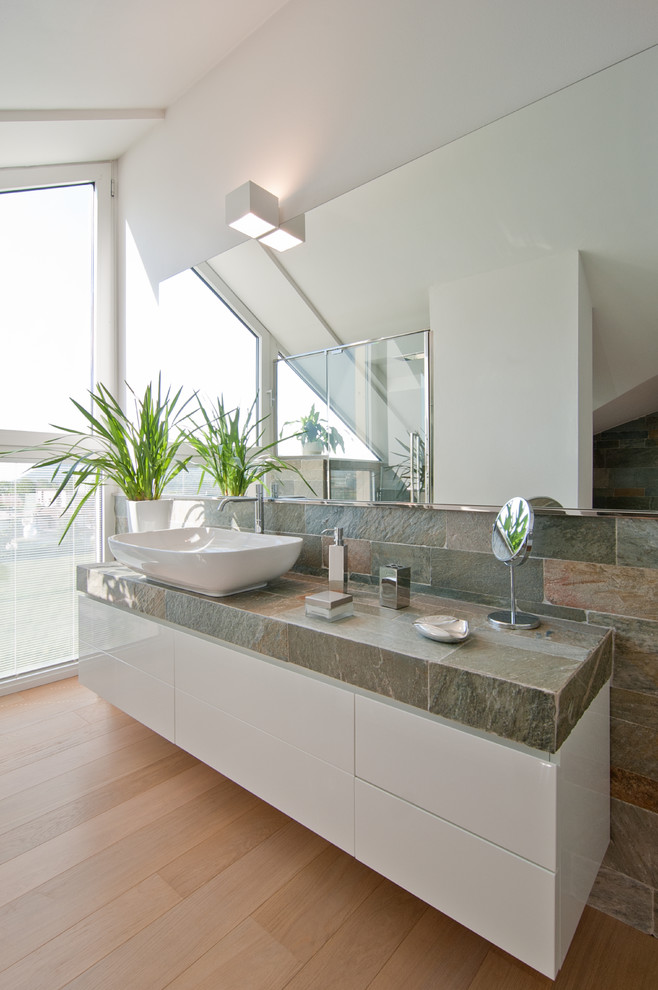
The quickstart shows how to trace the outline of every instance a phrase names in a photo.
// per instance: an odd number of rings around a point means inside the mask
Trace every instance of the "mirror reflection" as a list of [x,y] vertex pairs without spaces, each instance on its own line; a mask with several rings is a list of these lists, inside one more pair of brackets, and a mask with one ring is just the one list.
[[[289,458],[305,474],[318,466],[296,460],[300,456],[321,456],[324,462],[321,471],[322,497],[344,500],[420,502],[431,501],[430,485],[431,469],[427,456],[429,427],[428,366],[429,333],[421,332],[279,359],[276,364],[277,428],[280,455]],[[290,476],[280,488],[282,494],[296,493],[294,476]]]
[[530,551],[533,519],[532,509],[527,501],[520,497],[515,497],[507,502],[499,512],[494,523],[492,537],[492,550],[497,559],[506,563],[518,566],[524,561]]
[[[434,502],[501,505],[512,490],[551,495],[566,507],[591,507],[596,470],[611,472],[592,463],[592,435],[654,413],[658,407],[658,197],[654,194],[658,162],[658,49],[654,48],[582,81],[313,210],[306,216],[307,242],[279,257],[251,240],[210,260],[209,266],[272,334],[282,355],[301,353],[429,328],[432,334]],[[633,507],[658,508],[658,496],[646,472],[657,470],[647,443],[638,468],[625,448],[614,458],[625,473],[609,490],[634,491],[645,502]],[[503,442],[492,443],[492,422]]]

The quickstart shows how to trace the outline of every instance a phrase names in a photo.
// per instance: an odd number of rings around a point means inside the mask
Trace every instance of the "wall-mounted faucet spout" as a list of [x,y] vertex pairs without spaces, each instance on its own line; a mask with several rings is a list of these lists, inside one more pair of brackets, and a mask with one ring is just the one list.
[[263,485],[257,483],[255,496],[227,496],[221,499],[218,506],[219,511],[223,510],[226,504],[233,502],[240,502],[251,501],[255,502],[254,532],[262,534],[264,531],[264,492]]

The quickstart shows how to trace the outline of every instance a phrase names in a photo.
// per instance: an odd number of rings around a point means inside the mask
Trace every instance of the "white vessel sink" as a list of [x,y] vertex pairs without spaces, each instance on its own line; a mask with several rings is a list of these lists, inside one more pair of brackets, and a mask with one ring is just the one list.
[[199,592],[212,597],[221,597],[262,587],[269,581],[288,571],[298,558],[302,545],[302,538],[202,527],[196,527],[117,535],[109,538],[110,549],[118,561],[152,579],[178,588]]

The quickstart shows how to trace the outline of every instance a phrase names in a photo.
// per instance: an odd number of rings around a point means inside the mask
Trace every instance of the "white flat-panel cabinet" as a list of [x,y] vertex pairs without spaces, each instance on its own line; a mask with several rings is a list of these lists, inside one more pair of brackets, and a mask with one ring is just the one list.
[[83,598],[80,611],[81,638],[95,649],[95,655],[81,662],[80,677],[93,690],[211,766],[448,915],[553,979],[561,966],[607,846],[609,835],[609,687],[605,685],[557,754],[540,753],[446,721],[290,665]]
[[296,668],[176,631],[174,640],[176,660],[176,690],[206,702],[237,718],[352,774],[354,770],[354,696],[352,692]]
[[199,699],[179,691],[176,700],[176,741],[179,746],[352,855],[354,851],[354,776],[348,773]]
[[556,764],[502,744],[493,744],[490,740],[423,716],[362,696],[356,698],[356,773],[358,777],[388,791],[417,806],[551,870],[556,870],[556,800],[558,768]]
[[515,855],[378,788],[356,780],[356,858],[472,930],[544,973],[552,972],[555,963],[556,874]]
[[119,610],[83,597],[80,601],[79,618],[81,639],[97,651],[79,662],[79,678],[82,683],[114,705],[172,742],[175,737],[174,704],[174,658],[172,630],[143,617]]

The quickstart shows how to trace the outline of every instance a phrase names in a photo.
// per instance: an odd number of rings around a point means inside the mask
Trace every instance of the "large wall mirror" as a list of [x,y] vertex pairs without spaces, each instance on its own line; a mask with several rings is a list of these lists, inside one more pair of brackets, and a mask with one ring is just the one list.
[[[564,507],[592,507],[592,435],[657,411],[658,396],[658,48],[652,48],[320,206],[306,215],[306,243],[279,256],[251,240],[209,260],[208,264],[278,340],[284,356],[431,328],[433,352],[434,455],[448,499],[435,487],[434,502],[495,505],[504,502],[511,491],[556,498]],[[560,493],[550,488],[555,462],[578,441],[581,449],[572,455],[582,476],[578,484]],[[473,296],[480,300],[478,338],[468,338]],[[501,415],[496,396],[506,392],[509,414]],[[509,312],[518,324],[513,338],[506,335]],[[477,485],[469,480],[468,458],[478,474]],[[527,296],[516,311],[507,304]],[[538,469],[546,465],[546,484]]]

